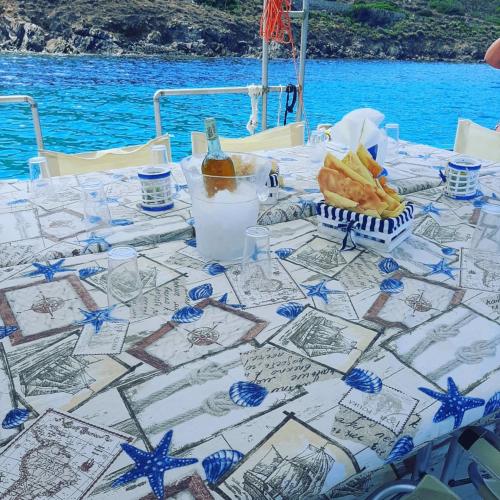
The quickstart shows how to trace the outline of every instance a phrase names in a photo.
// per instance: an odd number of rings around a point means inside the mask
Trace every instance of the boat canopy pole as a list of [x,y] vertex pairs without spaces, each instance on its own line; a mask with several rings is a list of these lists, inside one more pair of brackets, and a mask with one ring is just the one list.
[[[307,44],[309,15],[310,5],[310,0],[302,0],[302,10],[298,11],[289,11],[290,19],[296,19],[301,21],[301,35],[300,46],[299,65],[298,84],[299,100],[296,117],[296,121],[301,121],[303,112],[303,94],[305,75],[305,68]],[[269,44],[263,37],[262,46],[262,117],[261,121],[263,130],[267,129],[267,95],[269,91],[268,82],[269,48]],[[266,7],[268,0],[264,0],[263,5],[264,17],[267,11]],[[267,18],[263,18],[264,26],[267,22]]]
[[38,150],[39,152],[44,149],[43,139],[40,122],[38,110],[38,106],[35,100],[31,96],[25,95],[9,95],[7,96],[0,96],[0,104],[21,103],[25,102],[29,104],[31,108],[33,122],[37,145]]

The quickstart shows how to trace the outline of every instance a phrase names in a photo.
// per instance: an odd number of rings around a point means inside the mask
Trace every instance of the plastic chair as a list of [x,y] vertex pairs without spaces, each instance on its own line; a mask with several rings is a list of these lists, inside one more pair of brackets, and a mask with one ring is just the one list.
[[[297,146],[304,144],[304,122],[297,122],[285,126],[275,127],[247,137],[241,138],[220,138],[221,146],[224,151],[231,152],[248,152]],[[193,155],[199,155],[207,152],[207,141],[204,133],[200,132],[191,132],[192,152]]]
[[417,484],[416,482],[403,480],[393,482],[379,488],[374,492],[368,496],[366,500],[380,500],[389,499],[396,495],[401,495],[406,500],[420,500],[424,499],[441,500],[461,500],[453,491],[432,475],[427,475]]
[[481,159],[495,162],[500,161],[500,133],[481,126],[467,119],[459,119],[455,138],[454,151]]
[[41,150],[38,154],[47,158],[49,168],[51,176],[75,175],[128,167],[134,167],[146,165],[151,162],[151,147],[155,145],[165,145],[167,149],[168,160],[171,161],[171,155],[170,136],[166,133],[165,135],[155,138],[144,144],[104,150],[73,154],[69,154],[46,150]]
[[[473,462],[470,463],[468,468],[469,478],[472,484],[484,500],[500,500],[500,439],[492,432],[484,428],[473,426],[465,429],[458,438],[458,442],[468,453]],[[485,479],[480,471],[480,467],[488,472],[492,479]]]

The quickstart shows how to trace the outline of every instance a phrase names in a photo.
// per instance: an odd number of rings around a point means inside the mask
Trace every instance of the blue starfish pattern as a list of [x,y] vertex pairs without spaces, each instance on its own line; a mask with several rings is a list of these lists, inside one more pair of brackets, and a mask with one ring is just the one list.
[[440,215],[441,209],[437,207],[434,206],[433,203],[430,203],[422,207],[422,213],[429,214],[433,214]]
[[321,298],[324,302],[328,304],[328,294],[338,294],[342,293],[341,291],[333,290],[328,289],[325,284],[327,280],[323,280],[315,285],[300,285],[307,289],[306,295],[310,297],[317,297]]
[[91,232],[89,238],[82,240],[86,245],[84,248],[83,253],[84,253],[89,249],[91,245],[95,244],[98,245],[102,245],[102,249],[105,250],[109,249],[111,246],[111,244],[107,242],[105,238],[101,236],[97,236],[95,232]]
[[75,322],[75,324],[85,326],[83,325],[89,324],[93,325],[96,334],[99,333],[104,323],[108,322],[113,323],[125,323],[126,320],[112,317],[112,312],[116,305],[113,306],[95,310],[93,311],[88,311],[81,309],[78,310],[84,315],[84,319]]
[[158,499],[164,500],[164,474],[167,470],[187,466],[199,461],[195,458],[175,458],[168,455],[169,448],[172,438],[173,431],[169,430],[165,435],[160,442],[156,449],[151,452],[147,452],[137,448],[127,443],[121,444],[122,449],[131,457],[135,464],[133,468],[115,480],[112,484],[114,488],[128,483],[140,477],[147,477],[152,490]]
[[424,264],[431,269],[430,274],[428,275],[440,274],[444,274],[453,279],[455,279],[453,272],[454,271],[458,270],[458,268],[454,268],[449,265],[444,259],[441,259],[438,263],[434,264]]
[[34,263],[31,265],[35,267],[35,270],[25,274],[25,276],[36,277],[34,276],[43,275],[48,282],[52,281],[56,273],[64,272],[75,271],[75,269],[63,266],[65,259],[61,259],[51,264],[46,265],[39,263]]
[[462,396],[452,378],[448,377],[447,381],[448,389],[446,393],[440,393],[428,388],[420,387],[418,389],[431,397],[441,402],[441,406],[437,413],[433,416],[433,422],[438,423],[450,417],[454,417],[454,429],[458,428],[461,424],[464,416],[465,411],[484,405],[485,401],[479,398],[473,398]]

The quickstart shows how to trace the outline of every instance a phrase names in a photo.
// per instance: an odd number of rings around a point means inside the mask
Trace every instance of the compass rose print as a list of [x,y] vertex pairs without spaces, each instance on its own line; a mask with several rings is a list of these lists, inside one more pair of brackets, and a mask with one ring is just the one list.
[[41,293],[41,299],[37,300],[32,304],[31,309],[35,312],[43,314],[49,314],[51,319],[55,319],[53,313],[63,307],[64,302],[61,298],[55,297],[47,297]]
[[419,293],[414,294],[410,295],[403,300],[413,311],[413,315],[416,312],[426,312],[432,309],[432,303],[424,297],[424,293],[422,289]]

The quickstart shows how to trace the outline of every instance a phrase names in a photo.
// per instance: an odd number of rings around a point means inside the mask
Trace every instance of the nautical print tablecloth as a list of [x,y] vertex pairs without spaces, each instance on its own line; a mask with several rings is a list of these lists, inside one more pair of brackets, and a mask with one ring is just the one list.
[[[257,275],[244,282],[239,268],[202,260],[193,242],[173,241],[142,248],[138,262],[145,292],[141,301],[109,308],[106,293],[106,254],[82,255],[45,263],[28,264],[0,270],[0,409],[4,425],[0,431],[0,498],[41,498],[144,499],[162,495],[195,499],[356,498],[404,473],[403,459],[424,444],[469,423],[493,416],[500,408],[498,357],[500,341],[500,255],[468,250],[483,195],[470,202],[454,202],[444,197],[439,186],[410,195],[416,214],[414,234],[388,257],[357,249],[340,253],[339,245],[317,234],[314,217],[271,225],[273,259],[272,278],[264,284]],[[485,197],[499,191],[498,178],[489,176],[483,186]]]
[[[0,268],[19,264],[104,251],[119,244],[142,246],[173,240],[189,240],[193,234],[193,221],[190,211],[190,197],[180,168],[177,164],[173,169],[174,209],[162,214],[147,213],[138,208],[140,197],[140,185],[136,175],[138,169],[130,169],[92,174],[93,178],[100,178],[105,185],[106,197],[104,201],[109,207],[112,219],[111,226],[105,228],[90,227],[84,222],[80,187],[86,176],[54,178],[56,194],[49,199],[45,198],[30,200],[27,182],[0,182]],[[311,163],[309,150],[306,146],[260,153],[277,159],[285,184],[280,190],[278,203],[262,206],[258,224],[268,225],[312,216],[316,213],[314,201],[319,194],[316,175],[321,163]],[[439,171],[455,153],[426,146],[402,143],[397,160],[387,165],[390,181],[403,195],[440,185]],[[340,157],[346,153],[346,149],[329,142],[328,149]],[[500,166],[483,162],[482,176],[498,170]]]

